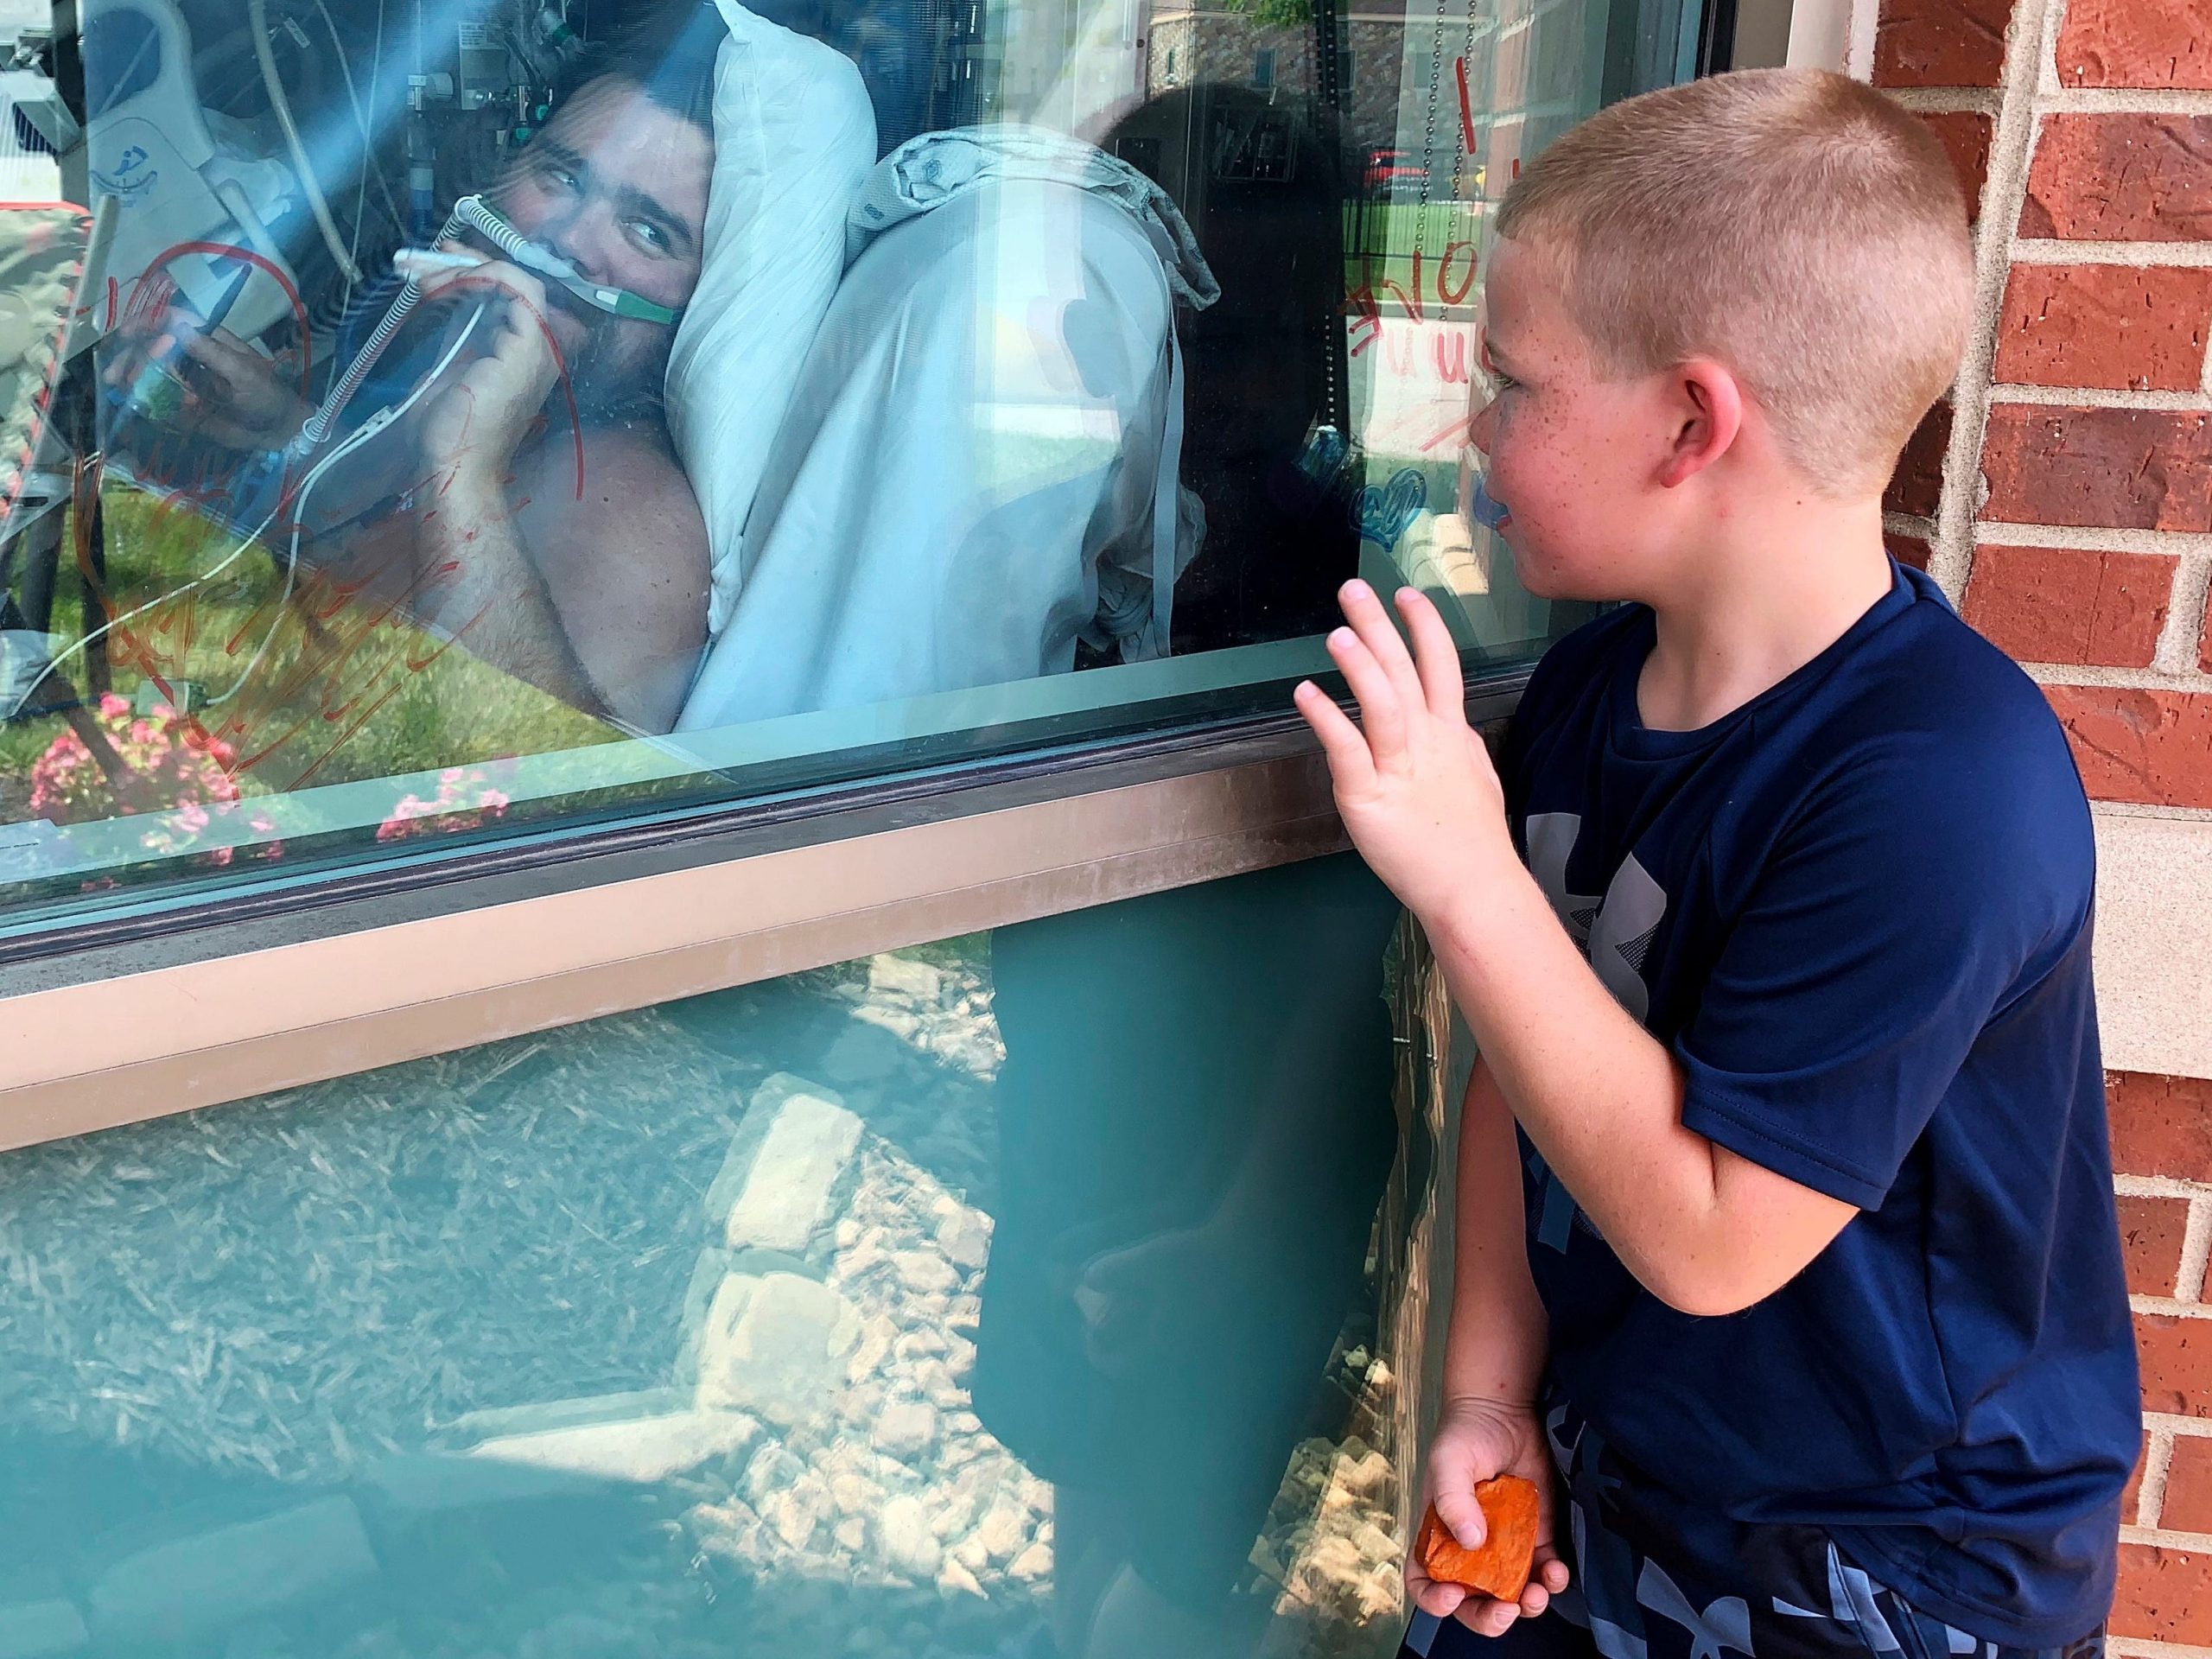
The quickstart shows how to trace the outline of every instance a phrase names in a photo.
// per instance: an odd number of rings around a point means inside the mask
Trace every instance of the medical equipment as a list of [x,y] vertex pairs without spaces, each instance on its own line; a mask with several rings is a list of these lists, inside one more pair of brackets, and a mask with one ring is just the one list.
[[251,339],[294,314],[298,281],[282,243],[279,224],[300,197],[298,179],[281,160],[248,157],[218,139],[193,81],[193,38],[174,0],[90,0],[81,25],[88,103],[86,166],[92,194],[113,199],[117,226],[101,269],[88,273],[95,287],[107,287],[124,308],[143,296],[149,281],[163,277],[193,308],[206,315],[234,278],[238,247],[257,256],[254,271],[231,311],[232,331]]
[[[569,264],[525,238],[478,195],[467,195],[456,201],[436,239],[441,244],[472,229],[521,266],[549,277],[588,303],[618,315],[660,322],[673,321],[678,313],[622,290],[587,283]],[[327,442],[340,415],[422,298],[421,274],[410,275],[384,317],[288,448],[289,455],[304,456]]]
[[[586,304],[612,315],[659,324],[672,323],[680,314],[679,309],[659,305],[627,290],[590,283],[567,263],[544,251],[540,245],[524,241],[512,254],[516,264],[550,279]],[[482,263],[477,256],[465,251],[405,248],[394,252],[394,268],[403,276],[467,269]]]

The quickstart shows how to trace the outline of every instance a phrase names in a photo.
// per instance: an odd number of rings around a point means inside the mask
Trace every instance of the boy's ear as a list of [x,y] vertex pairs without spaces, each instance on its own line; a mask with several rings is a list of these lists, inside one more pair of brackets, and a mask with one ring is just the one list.
[[1673,428],[1659,479],[1663,487],[1676,487],[1720,459],[1736,442],[1744,423],[1744,396],[1734,373],[1724,365],[1709,358],[1690,358],[1670,371],[1668,391]]

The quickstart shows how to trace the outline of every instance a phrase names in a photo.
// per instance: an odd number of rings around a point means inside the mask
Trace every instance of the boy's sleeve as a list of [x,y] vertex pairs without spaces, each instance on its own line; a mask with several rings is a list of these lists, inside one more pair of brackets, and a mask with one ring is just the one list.
[[1759,867],[1695,1012],[1674,1044],[1688,1075],[1681,1122],[1720,1146],[1815,1190],[1865,1209],[1877,1208],[1987,1022],[2058,960],[2088,922],[2093,859],[2087,812],[2070,766],[2014,767],[2019,754],[2000,745],[1945,757],[1906,741],[1838,771],[1812,795]]

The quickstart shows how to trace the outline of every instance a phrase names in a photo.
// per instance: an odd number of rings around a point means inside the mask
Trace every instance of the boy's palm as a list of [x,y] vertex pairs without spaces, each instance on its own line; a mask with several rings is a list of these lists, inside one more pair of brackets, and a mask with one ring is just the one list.
[[1418,1516],[1433,1501],[1440,1518],[1464,1546],[1476,1547],[1484,1535],[1483,1517],[1472,1493],[1477,1484],[1501,1474],[1514,1474],[1532,1482],[1539,1494],[1538,1527],[1530,1580],[1516,1602],[1502,1600],[1429,1579],[1420,1560],[1409,1554],[1406,1571],[1408,1591],[1421,1609],[1440,1617],[1454,1616],[1479,1635],[1501,1636],[1519,1617],[1537,1617],[1567,1584],[1570,1572],[1554,1548],[1555,1477],[1540,1421],[1533,1409],[1497,1402],[1462,1398],[1446,1402],[1427,1458],[1425,1503],[1414,1510]]
[[1353,582],[1339,594],[1350,626],[1332,633],[1327,646],[1357,701],[1361,719],[1357,726],[1310,681],[1298,688],[1297,706],[1321,741],[1331,771],[1335,798],[1349,834],[1370,868],[1417,917],[1432,918],[1487,854],[1513,856],[1505,838],[1502,789],[1482,741],[1467,724],[1457,649],[1436,607],[1415,589],[1401,589],[1396,601],[1414,640],[1410,652],[1376,595],[1364,582]]

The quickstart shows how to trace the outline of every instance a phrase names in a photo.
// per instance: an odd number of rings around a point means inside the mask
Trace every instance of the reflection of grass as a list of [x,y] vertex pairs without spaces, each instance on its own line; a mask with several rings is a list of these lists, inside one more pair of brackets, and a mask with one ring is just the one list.
[[[113,486],[105,494],[107,604],[90,603],[91,620],[129,616],[105,636],[112,690],[130,697],[145,680],[189,681],[224,702],[199,712],[207,728],[238,747],[239,789],[247,795],[392,775],[607,741],[619,734],[455,647],[439,652],[436,641],[399,619],[378,621],[370,607],[305,581],[285,605],[277,560],[252,548],[198,585],[238,544],[229,531],[185,512],[166,512],[143,493]],[[59,713],[0,726],[0,822],[22,816],[31,766],[68,727]],[[67,534],[50,630],[72,645],[83,639],[88,606],[69,559]],[[79,691],[89,689],[85,653],[78,650],[62,665]]]

